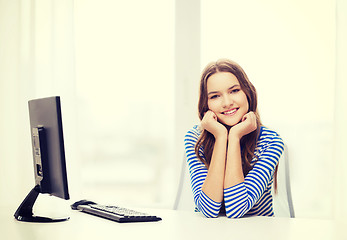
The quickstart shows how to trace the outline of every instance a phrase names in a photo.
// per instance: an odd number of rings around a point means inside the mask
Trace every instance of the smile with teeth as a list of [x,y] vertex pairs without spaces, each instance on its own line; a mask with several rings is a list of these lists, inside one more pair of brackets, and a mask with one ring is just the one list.
[[223,112],[222,113],[222,114],[227,116],[231,116],[235,114],[237,112],[238,108],[236,108]]

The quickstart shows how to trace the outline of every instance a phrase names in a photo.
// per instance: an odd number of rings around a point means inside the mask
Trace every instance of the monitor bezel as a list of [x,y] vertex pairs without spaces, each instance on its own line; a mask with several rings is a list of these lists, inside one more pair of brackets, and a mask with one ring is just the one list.
[[[32,140],[32,146],[35,180],[35,184],[40,186],[40,193],[47,193],[54,196],[68,200],[69,199],[68,182],[67,177],[65,153],[61,107],[60,96],[51,97],[31,100],[28,103],[29,109],[30,125]],[[41,178],[37,170],[35,147],[35,142],[34,137],[36,129],[40,131],[43,138],[41,142],[42,148],[41,160],[43,169],[43,177]]]

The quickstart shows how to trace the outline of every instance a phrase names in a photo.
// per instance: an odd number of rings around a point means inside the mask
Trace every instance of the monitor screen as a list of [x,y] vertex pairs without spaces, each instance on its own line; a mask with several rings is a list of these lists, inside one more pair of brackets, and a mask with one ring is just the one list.
[[64,145],[63,131],[61,110],[60,97],[56,96],[54,97],[36,99],[29,101],[29,107],[30,125],[32,141],[33,158],[35,179],[35,186],[21,204],[14,215],[17,220],[31,222],[42,222],[63,221],[69,218],[53,219],[46,217],[41,217],[33,215],[33,206],[39,194],[46,193],[64,199],[69,199],[67,176]]
[[30,126],[31,130],[33,154],[35,179],[35,183],[40,186],[40,192],[50,194],[65,199],[69,199],[64,146],[60,97],[51,97],[49,98],[37,99],[29,101]]

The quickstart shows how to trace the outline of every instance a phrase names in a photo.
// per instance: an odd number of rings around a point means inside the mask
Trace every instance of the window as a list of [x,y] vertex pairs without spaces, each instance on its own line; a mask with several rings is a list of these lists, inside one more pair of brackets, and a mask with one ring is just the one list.
[[168,206],[173,200],[173,183],[172,174],[168,174],[173,161],[174,109],[174,1],[149,0],[113,1],[104,0],[92,1],[77,0],[75,6],[76,88],[78,101],[77,106],[78,122],[77,120],[81,187],[87,193],[104,201],[110,202],[123,202],[139,205],[163,204]]

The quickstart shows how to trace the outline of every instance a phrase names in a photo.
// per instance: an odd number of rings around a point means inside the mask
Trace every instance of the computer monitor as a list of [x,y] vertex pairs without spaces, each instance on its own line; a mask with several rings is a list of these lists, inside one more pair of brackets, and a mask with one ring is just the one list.
[[17,210],[14,215],[17,220],[29,222],[51,222],[64,221],[70,218],[63,218],[55,219],[46,217],[36,216],[33,213],[33,206],[39,194],[49,194],[64,199],[69,200],[65,155],[63,133],[61,109],[60,97],[58,96],[46,98],[35,99],[28,102],[29,110],[31,133],[35,182],[35,186],[23,201]]

